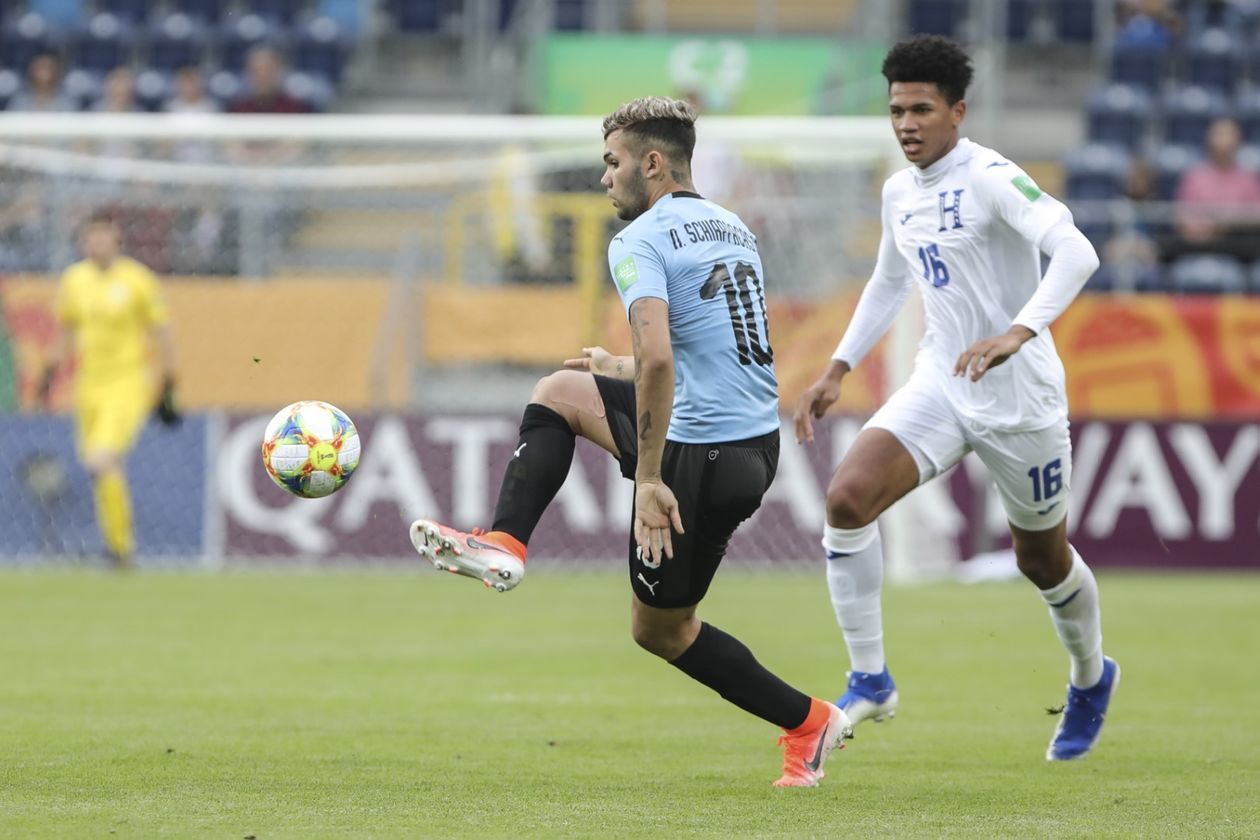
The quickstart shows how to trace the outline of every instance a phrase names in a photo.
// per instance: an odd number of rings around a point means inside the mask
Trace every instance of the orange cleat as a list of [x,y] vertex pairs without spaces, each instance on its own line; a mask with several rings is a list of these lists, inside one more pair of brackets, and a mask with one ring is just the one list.
[[478,579],[487,587],[503,592],[513,588],[524,578],[526,547],[508,533],[475,529],[470,533],[458,531],[431,520],[421,519],[412,523],[409,533],[413,546],[420,555],[430,561],[436,569]]
[[853,728],[846,714],[834,705],[813,697],[810,710],[805,723],[793,730],[786,730],[777,743],[784,748],[783,775],[773,783],[775,787],[816,787],[825,774],[822,768],[827,757],[834,749],[844,749],[844,739],[851,737]]

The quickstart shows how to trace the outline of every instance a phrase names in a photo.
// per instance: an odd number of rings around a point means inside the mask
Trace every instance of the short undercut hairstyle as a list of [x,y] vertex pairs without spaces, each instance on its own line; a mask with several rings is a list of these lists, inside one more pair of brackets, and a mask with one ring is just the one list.
[[972,60],[957,43],[945,37],[934,35],[916,35],[894,45],[887,55],[882,66],[882,73],[890,85],[896,82],[909,83],[914,82],[935,83],[948,103],[952,105],[965,98],[966,92],[973,78]]
[[638,154],[656,147],[672,160],[689,165],[694,151],[696,137],[694,124],[697,118],[696,110],[686,101],[665,97],[644,97],[622,105],[603,121],[603,135],[605,139],[614,131],[621,129],[629,144]]

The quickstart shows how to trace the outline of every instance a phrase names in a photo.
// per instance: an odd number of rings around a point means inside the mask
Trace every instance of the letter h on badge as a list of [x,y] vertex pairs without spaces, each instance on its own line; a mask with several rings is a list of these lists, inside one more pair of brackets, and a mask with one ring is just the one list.
[[939,232],[947,231],[946,214],[953,214],[953,229],[959,229],[964,227],[961,216],[961,196],[965,189],[954,189],[952,205],[946,205],[948,191],[943,191],[938,194],[940,213],[940,223]]

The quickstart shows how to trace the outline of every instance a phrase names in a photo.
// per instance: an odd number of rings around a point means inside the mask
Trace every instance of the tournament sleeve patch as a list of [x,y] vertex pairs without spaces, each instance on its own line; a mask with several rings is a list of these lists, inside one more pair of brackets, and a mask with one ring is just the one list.
[[628,255],[614,266],[614,278],[620,291],[624,293],[639,279],[637,268],[633,255]]
[[1027,174],[1022,174],[1012,179],[1013,186],[1030,201],[1036,201],[1042,194],[1042,192],[1032,179]]

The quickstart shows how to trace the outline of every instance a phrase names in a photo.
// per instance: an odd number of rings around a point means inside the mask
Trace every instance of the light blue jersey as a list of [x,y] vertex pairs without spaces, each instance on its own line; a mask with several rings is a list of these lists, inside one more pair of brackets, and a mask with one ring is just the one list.
[[770,433],[779,427],[777,384],[769,335],[763,270],[757,250],[756,238],[733,213],[691,192],[677,192],[662,198],[615,237],[609,245],[609,267],[627,313],[635,301],[646,296],[667,301],[675,368],[675,392],[668,439],[682,443],[715,443],[739,440]]

